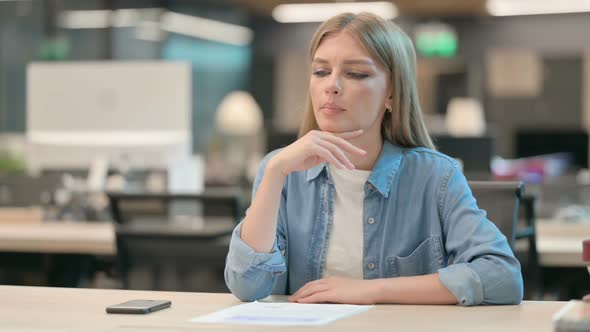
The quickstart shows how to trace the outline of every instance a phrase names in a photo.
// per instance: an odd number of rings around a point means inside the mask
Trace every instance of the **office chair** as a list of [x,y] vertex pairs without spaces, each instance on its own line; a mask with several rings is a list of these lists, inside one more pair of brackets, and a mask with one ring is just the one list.
[[228,292],[224,282],[223,271],[231,233],[242,214],[242,193],[238,190],[223,190],[221,191],[207,191],[203,194],[168,194],[108,193],[113,217],[116,223],[115,231],[117,250],[117,271],[125,289],[140,289],[178,291]]
[[[543,293],[543,283],[542,272],[540,268],[536,243],[534,196],[524,194],[524,186],[522,182],[514,181],[469,181],[468,183],[477,201],[478,207],[487,211],[488,219],[492,221],[507,238],[511,248],[521,263],[523,276],[525,280],[525,299],[539,299]],[[518,239],[528,241],[527,252],[515,251],[515,243]],[[526,226],[517,230],[517,225],[520,211]]]
[[202,194],[181,194],[159,193],[134,193],[112,192],[107,193],[109,199],[112,216],[115,221],[120,224],[136,221],[157,220],[155,221],[168,220],[172,214],[199,215],[210,217],[232,217],[237,224],[244,211],[243,206],[243,199],[244,195],[240,188],[221,188],[219,189],[208,189]]
[[517,241],[527,241],[528,245],[525,251],[521,250],[514,253],[521,263],[523,276],[525,280],[525,300],[539,300],[543,298],[544,290],[544,281],[543,272],[539,260],[536,241],[536,220],[535,205],[536,197],[533,195],[525,194],[521,199],[521,210],[523,218],[519,218],[524,222],[524,227],[517,229],[515,237]]
[[524,192],[524,183],[517,181],[469,181],[468,183],[477,202],[479,208],[486,211],[488,219],[493,222],[506,237],[511,248],[514,250],[515,235],[518,218],[519,204]]

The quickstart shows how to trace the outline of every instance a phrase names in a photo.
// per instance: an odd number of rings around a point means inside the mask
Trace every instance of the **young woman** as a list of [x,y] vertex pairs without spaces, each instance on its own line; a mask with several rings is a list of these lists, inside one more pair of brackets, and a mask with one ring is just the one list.
[[257,300],[271,294],[288,294],[290,300],[302,303],[326,302],[363,304],[384,303],[476,305],[483,304],[518,304],[522,299],[523,285],[519,262],[514,257],[506,239],[479,208],[457,163],[452,159],[436,151],[422,120],[416,85],[415,53],[409,37],[393,23],[371,14],[340,14],[323,23],[314,35],[310,48],[311,71],[308,107],[298,140],[286,148],[272,152],[262,162],[254,187],[254,198],[246,216],[233,233],[225,270],[226,283],[233,294],[243,301]]

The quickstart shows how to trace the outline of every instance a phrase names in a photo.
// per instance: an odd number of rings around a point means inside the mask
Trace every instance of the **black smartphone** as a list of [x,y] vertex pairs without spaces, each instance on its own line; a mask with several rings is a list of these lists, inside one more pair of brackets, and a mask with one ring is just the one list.
[[134,314],[145,314],[167,308],[171,306],[171,301],[165,300],[132,300],[126,302],[114,305],[109,306],[105,309],[107,313]]

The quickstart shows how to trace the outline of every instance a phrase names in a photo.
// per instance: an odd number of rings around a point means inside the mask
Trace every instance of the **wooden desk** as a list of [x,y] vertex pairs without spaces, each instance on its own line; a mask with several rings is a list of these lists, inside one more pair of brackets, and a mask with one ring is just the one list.
[[79,254],[102,255],[116,255],[116,250],[114,230],[112,223],[108,222],[50,222],[28,223],[10,223],[2,222],[0,225],[0,251],[7,252],[45,253],[56,254]]
[[[188,322],[192,318],[241,303],[229,294],[159,292],[60,288],[0,286],[0,296],[5,304],[0,312],[0,320],[3,330],[17,331],[123,331],[128,332],[151,331],[171,331],[175,332],[188,331],[276,331],[285,327],[272,327],[237,325],[200,324]],[[553,331],[551,318],[566,302],[525,302],[518,306],[487,306],[473,307],[441,306],[378,305],[367,312],[312,329],[316,331],[402,331],[406,332],[431,330],[455,332],[460,331],[533,331],[538,332]],[[173,301],[171,308],[146,315],[120,315],[106,314],[104,307],[132,299],[165,299]],[[310,331],[309,327],[287,329],[291,331]]]
[[590,239],[590,222],[580,223],[566,223],[553,220],[549,220],[539,219],[536,225],[537,237],[537,249],[539,256],[541,266],[546,267],[582,267],[587,265],[582,260],[582,242],[586,239]]
[[[85,254],[101,256],[116,256],[115,232],[113,223],[109,222],[50,222],[28,223],[8,223],[2,222],[0,226],[0,252],[18,252],[52,254]],[[121,230],[125,232],[167,234],[177,236],[194,236],[199,233],[203,238],[219,236],[221,234],[229,234],[235,225],[233,221],[226,218],[208,218],[213,220],[204,227],[190,227],[186,226],[176,227],[163,226],[155,224],[147,227],[130,224]]]

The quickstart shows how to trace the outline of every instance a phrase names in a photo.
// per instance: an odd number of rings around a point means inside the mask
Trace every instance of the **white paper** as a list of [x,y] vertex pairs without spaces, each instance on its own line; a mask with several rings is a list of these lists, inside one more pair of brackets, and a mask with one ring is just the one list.
[[312,304],[254,302],[235,306],[206,315],[198,317],[192,319],[191,322],[208,323],[243,324],[266,325],[292,326],[301,325],[321,325],[356,314],[364,312],[372,308],[374,306],[356,305],[330,304]]

